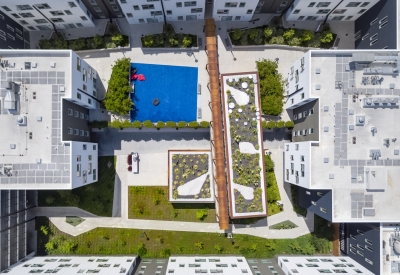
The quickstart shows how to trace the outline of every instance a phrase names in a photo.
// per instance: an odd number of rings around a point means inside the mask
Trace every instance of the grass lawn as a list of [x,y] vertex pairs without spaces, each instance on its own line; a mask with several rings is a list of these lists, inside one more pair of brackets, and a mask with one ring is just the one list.
[[[113,156],[98,157],[98,165],[99,177],[97,182],[78,188],[71,190],[38,190],[39,206],[75,206],[97,215],[111,217],[112,215],[114,190],[115,168],[115,161]],[[108,163],[110,163],[111,167],[108,167]]]
[[66,218],[66,222],[75,227],[84,221],[86,220],[84,219],[79,217],[73,216],[67,216]]
[[[246,257],[255,258],[270,258],[277,254],[329,254],[333,246],[324,234],[321,238],[314,234],[308,234],[295,239],[275,240],[237,234],[233,234],[234,245],[224,234],[212,233],[177,232],[170,231],[146,230],[146,237],[140,238],[144,230],[109,228],[98,228],[74,237],[60,231],[45,217],[38,217],[36,221],[36,228],[39,229],[43,226],[47,227],[46,236],[41,229],[37,231],[38,243],[37,251],[39,256],[46,255],[118,255],[137,254],[144,258],[150,258],[167,257],[172,254],[178,255],[191,254],[240,254]],[[326,229],[326,223],[320,222],[321,230]]]
[[279,230],[284,229],[290,229],[298,227],[297,225],[292,222],[288,220],[272,225],[268,227],[271,229],[275,229]]
[[[134,219],[173,220],[171,221],[210,222],[216,222],[215,205],[214,203],[170,203],[168,200],[168,187],[157,187],[131,186],[129,188],[128,201],[129,199],[128,214],[129,218]],[[196,212],[203,209],[208,209],[208,215],[201,220],[196,217]]]

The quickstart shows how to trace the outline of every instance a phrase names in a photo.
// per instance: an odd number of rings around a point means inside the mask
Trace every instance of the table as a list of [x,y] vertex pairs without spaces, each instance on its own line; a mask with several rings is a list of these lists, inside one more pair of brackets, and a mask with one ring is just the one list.
[[242,88],[246,89],[248,87],[248,83],[244,82],[242,84]]

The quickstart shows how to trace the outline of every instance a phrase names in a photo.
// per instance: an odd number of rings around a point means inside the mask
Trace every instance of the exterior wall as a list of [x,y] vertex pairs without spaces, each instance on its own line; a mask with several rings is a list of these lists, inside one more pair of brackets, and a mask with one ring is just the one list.
[[[196,0],[196,5],[194,6],[189,6],[185,7],[185,3],[189,2],[193,2],[192,1],[176,0],[172,1],[172,0],[167,1],[163,0],[164,9],[166,16],[167,22],[172,21],[191,20],[195,20],[204,19],[205,7],[205,0]],[[177,7],[177,2],[182,3],[182,7]],[[170,16],[169,11],[173,13]]]
[[[46,1],[32,3],[25,0],[3,0],[1,4],[1,10],[14,20],[28,30],[32,31],[36,30],[53,29],[53,25],[48,20],[52,20],[57,29],[65,29],[73,27],[95,27],[94,19],[83,3],[77,0],[66,1],[64,0],[54,0],[47,3],[50,8],[39,8],[38,5],[46,3]],[[26,10],[20,10],[16,5],[27,5]],[[54,18],[61,18],[64,22],[55,22]],[[29,17],[23,17],[23,13],[30,13]],[[50,12],[54,12],[59,11],[59,15],[54,15]],[[42,20],[39,23],[34,20]],[[82,20],[83,16],[86,20]],[[74,5],[76,7],[70,7]]]
[[[334,0],[326,1],[304,0],[295,0],[290,9],[286,13],[286,21],[307,20],[324,21],[328,15],[328,20],[349,20],[353,21],[360,17],[360,16],[380,0],[359,1],[349,0]],[[356,7],[348,7],[350,2],[359,2],[360,4]],[[369,3],[364,7],[364,3]]]
[[332,221],[332,190],[312,190],[299,187],[298,190],[298,204],[302,207],[327,220]]
[[[291,143],[285,143],[284,166],[284,177],[285,181],[305,188],[311,188],[311,142],[295,142]],[[304,170],[304,174],[302,174],[302,165]],[[304,161],[301,159],[304,158]]]
[[[71,170],[70,168],[71,175],[71,179],[72,189],[98,181],[98,143],[81,142],[71,141]],[[80,173],[78,173],[78,166],[80,170],[79,169]],[[90,168],[91,163],[91,170]]]
[[[63,141],[77,141],[90,142],[90,134],[91,130],[88,124],[88,120],[89,110],[67,100],[62,100],[62,126],[61,133]],[[73,130],[73,133],[69,132],[69,128]],[[83,130],[83,135],[81,134]],[[78,130],[78,133],[75,131]]]
[[[71,95],[69,100],[77,104],[89,109],[94,109],[98,107],[98,103],[95,99],[97,96],[97,92],[94,86],[94,78],[97,77],[97,72],[92,68],[81,58],[74,52],[72,52],[71,57],[72,58],[71,63]],[[78,66],[78,62],[80,62],[80,67]],[[86,75],[86,82],[85,80],[84,75]],[[87,87],[85,91],[84,85]]]
[[0,49],[24,49],[24,28],[0,10]]
[[345,223],[346,240],[347,238],[346,252],[348,256],[375,274],[379,274],[380,272],[381,257],[380,256],[380,248],[381,244],[380,239],[380,223],[373,223],[369,224],[365,223]]
[[[288,69],[286,81],[286,92],[288,96],[285,106],[286,109],[293,109],[316,99],[311,97],[311,68],[311,54],[309,50],[303,57],[295,61],[292,67]],[[304,65],[302,67],[302,61]]]
[[97,19],[114,18],[119,17],[123,17],[123,14],[120,6],[117,0],[106,1],[98,0],[82,0],[82,2],[87,8],[96,20]]
[[[396,49],[397,47],[397,36],[392,34],[397,34],[397,0],[381,0],[361,16],[355,21],[355,49]],[[371,40],[374,35],[378,35],[377,37]],[[377,39],[376,43],[371,43]]]
[[[163,11],[161,1],[149,2],[146,0],[128,0],[124,1],[118,0],[118,1],[129,24],[151,23],[154,22],[164,22]],[[143,9],[143,5],[152,5],[155,7],[152,9]],[[160,11],[162,15],[153,16],[150,12],[158,12]],[[137,10],[134,9],[134,6],[138,6]],[[125,1],[127,3],[121,3]]]
[[292,256],[286,257],[278,257],[278,262],[284,273],[287,275],[297,274],[302,275],[315,275],[323,273],[346,273],[352,275],[360,273],[367,275],[372,275],[374,274],[352,259],[348,257],[340,257],[312,256],[298,256],[300,257]]
[[20,260],[24,258],[29,254],[35,251],[36,242],[36,238],[28,238],[34,236],[35,228],[35,222],[34,217],[30,215],[28,210],[37,206],[37,191],[15,190],[2,190],[0,194],[1,230],[0,237],[0,270],[6,269]]
[[294,0],[267,0],[259,2],[264,4],[259,6],[261,7],[258,9],[256,9],[256,13],[257,13],[259,9],[260,13],[275,13],[280,14],[292,4]]
[[[319,100],[317,99],[303,105],[293,110],[293,120],[295,124],[292,133],[292,141],[296,142],[307,141],[319,141]],[[303,131],[307,129],[307,132]]]
[[[230,21],[234,20],[239,21],[249,21],[251,20],[259,2],[258,0],[251,0],[230,2],[233,3],[237,3],[237,7],[227,7],[225,6],[228,1],[224,0],[214,0],[213,14],[213,18],[217,21]],[[245,7],[240,7],[240,2],[245,3]]]

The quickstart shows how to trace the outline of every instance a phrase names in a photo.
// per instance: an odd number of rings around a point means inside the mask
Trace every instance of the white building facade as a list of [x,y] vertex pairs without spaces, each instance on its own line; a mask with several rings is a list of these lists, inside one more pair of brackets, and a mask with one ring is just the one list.
[[11,18],[20,24],[26,29],[30,31],[41,30],[64,29],[90,27],[95,27],[95,20],[92,15],[81,1],[77,0],[59,0],[45,1],[7,0],[3,0],[0,5],[0,9]]
[[260,1],[256,0],[250,0],[234,2],[231,2],[223,0],[214,0],[213,13],[213,18],[217,21],[250,21],[252,18],[258,6]]
[[325,1],[299,0],[295,0],[289,9],[286,13],[286,21],[300,21],[307,20],[320,21],[324,21],[327,17],[327,20],[348,20],[353,21],[357,19],[365,12],[369,9],[373,7],[379,0],[358,1],[350,0],[335,0]]

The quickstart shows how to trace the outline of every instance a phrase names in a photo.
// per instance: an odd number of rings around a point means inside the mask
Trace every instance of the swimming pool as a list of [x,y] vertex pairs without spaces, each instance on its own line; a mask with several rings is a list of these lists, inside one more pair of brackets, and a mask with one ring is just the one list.
[[[197,101],[198,68],[194,67],[174,66],[137,63],[131,63],[132,68],[137,68],[137,74],[144,74],[145,81],[135,80],[134,94],[132,92],[132,99],[135,105],[131,113],[131,121],[138,120],[142,121],[149,120],[153,122],[162,121],[196,121]],[[153,100],[158,98],[159,102],[159,106],[153,106]]]

